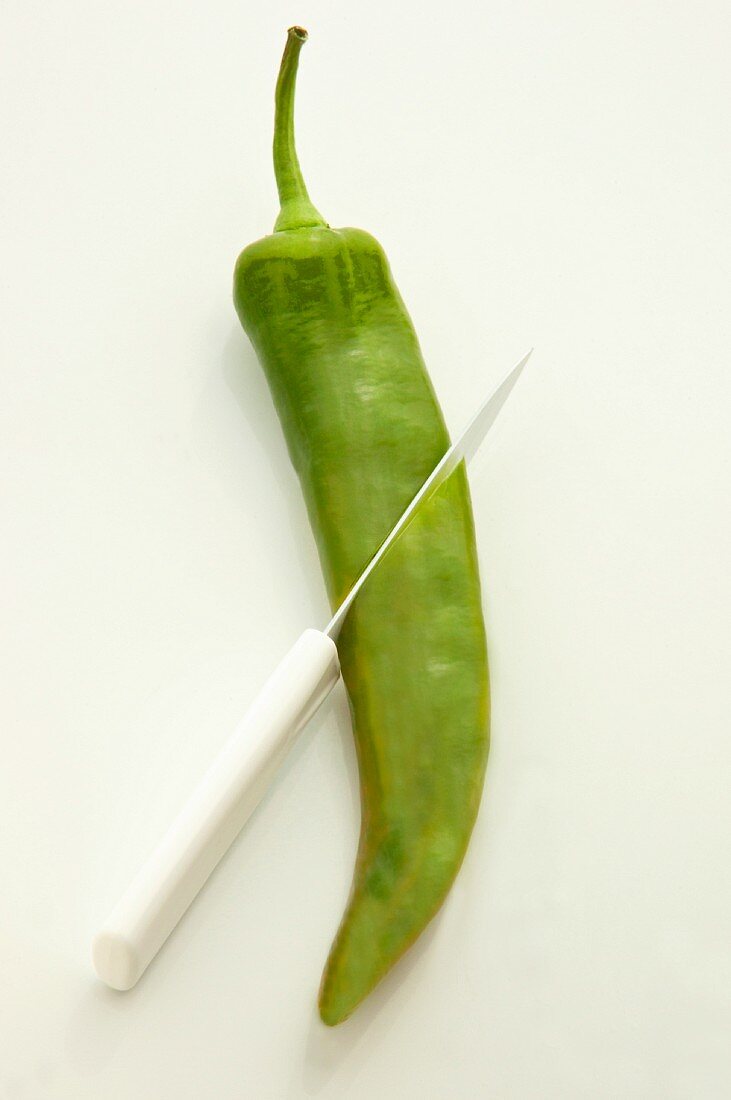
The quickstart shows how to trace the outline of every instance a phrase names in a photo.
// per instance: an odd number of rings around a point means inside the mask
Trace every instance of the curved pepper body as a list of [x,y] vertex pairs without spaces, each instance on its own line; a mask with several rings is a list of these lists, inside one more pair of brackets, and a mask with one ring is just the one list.
[[[345,1019],[417,937],[440,906],[461,864],[479,805],[488,750],[489,698],[486,647],[471,507],[463,466],[426,503],[359,594],[340,635],[338,649],[352,713],[361,784],[361,834],[350,900],[328,960],[320,992],[320,1013],[328,1025]],[[234,287],[235,305],[265,370],[305,499],[318,547],[332,607],[336,607],[448,446],[448,434],[422,359],[415,333],[379,244],[364,231],[314,224],[284,229],[249,246],[237,260]]]

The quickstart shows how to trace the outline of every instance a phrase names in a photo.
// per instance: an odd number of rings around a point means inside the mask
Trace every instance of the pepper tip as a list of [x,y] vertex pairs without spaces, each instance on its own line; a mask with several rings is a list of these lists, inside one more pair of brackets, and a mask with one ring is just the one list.
[[288,35],[298,38],[302,42],[306,41],[308,37],[308,31],[301,26],[295,25],[288,29]]

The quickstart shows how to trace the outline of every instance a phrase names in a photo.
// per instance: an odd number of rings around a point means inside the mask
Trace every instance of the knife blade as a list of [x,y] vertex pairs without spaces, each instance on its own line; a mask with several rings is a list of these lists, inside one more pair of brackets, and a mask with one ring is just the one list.
[[469,461],[474,455],[499,414],[518,380],[532,353],[532,348],[509,372],[480,407],[466,427],[440,460],[361,573],[339,606],[325,630],[327,635],[336,640],[351,606],[361,589],[393,544],[405,531],[421,506],[432,496],[463,460]]
[[121,898],[92,943],[92,962],[99,978],[114,989],[125,990],[134,986],[178,923],[259,802],[298,735],[337,683],[340,673],[336,642],[343,624],[360,591],[421,508],[463,460],[470,460],[498,417],[532,353],[532,348],[510,371],[488,397],[427,478],[358,577],[324,631],[306,629],[276,669],[163,838]]

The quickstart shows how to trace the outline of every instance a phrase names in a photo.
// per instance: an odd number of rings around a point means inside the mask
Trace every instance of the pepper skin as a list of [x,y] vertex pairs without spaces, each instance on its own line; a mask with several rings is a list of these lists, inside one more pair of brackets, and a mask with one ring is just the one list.
[[[462,465],[421,510],[358,596],[340,635],[338,649],[352,714],[361,785],[361,833],[350,899],[326,965],[319,997],[320,1017],[331,1026],[345,1019],[391,968],[439,909],[462,862],[478,809],[489,745],[489,684],[479,576],[467,479]],[[416,336],[379,243],[361,229],[331,229],[309,200],[294,146],[293,104],[298,57],[307,32],[291,27],[277,84],[274,159],[281,209],[273,234],[252,244],[239,257],[235,271],[233,300],[265,371],[309,511],[332,607],[336,607],[450,443],[423,361]]]

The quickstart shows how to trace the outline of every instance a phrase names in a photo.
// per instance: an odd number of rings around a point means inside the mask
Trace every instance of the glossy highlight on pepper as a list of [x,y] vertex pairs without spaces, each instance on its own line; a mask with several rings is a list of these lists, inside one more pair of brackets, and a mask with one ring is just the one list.
[[[466,473],[461,465],[425,505],[357,597],[337,644],[352,715],[361,786],[361,830],[350,897],[323,974],[319,1000],[321,1018],[330,1026],[345,1020],[411,945],[442,904],[462,862],[479,806],[489,745],[489,679],[474,529]],[[448,447],[448,433],[423,361],[415,332],[379,243],[362,229],[331,229],[310,200],[299,165],[294,138],[294,96],[298,59],[307,32],[290,28],[276,90],[274,163],[281,207],[274,233],[245,248],[236,264],[233,293],[237,312],[264,369],[308,508],[332,608],[336,608],[404,508]]]

